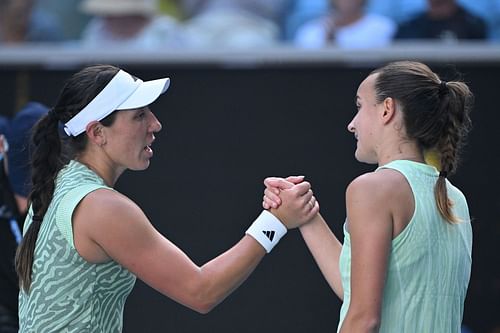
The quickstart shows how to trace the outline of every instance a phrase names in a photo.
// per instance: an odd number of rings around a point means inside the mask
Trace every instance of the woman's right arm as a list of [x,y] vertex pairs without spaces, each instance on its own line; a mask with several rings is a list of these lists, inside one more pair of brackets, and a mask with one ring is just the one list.
[[[103,262],[114,260],[129,270],[146,283],[163,294],[192,309],[201,313],[207,313],[241,284],[255,268],[265,254],[264,248],[251,236],[246,235],[233,247],[200,267],[194,263],[185,253],[156,230],[138,206],[129,199],[117,192],[106,190],[97,190],[86,196],[81,202],[73,214],[73,225],[75,246],[82,257],[91,262]],[[318,212],[311,209],[307,210],[308,205],[299,200],[305,193],[296,192],[298,205],[291,208],[299,219],[308,220]]]

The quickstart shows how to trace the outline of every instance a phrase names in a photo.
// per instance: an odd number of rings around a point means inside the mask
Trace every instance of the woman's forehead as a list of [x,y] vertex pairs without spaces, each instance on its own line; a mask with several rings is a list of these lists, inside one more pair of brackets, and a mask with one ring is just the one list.
[[357,95],[358,96],[362,97],[366,97],[368,95],[372,95],[374,91],[374,87],[376,80],[376,76],[379,74],[371,74],[362,81],[358,88]]

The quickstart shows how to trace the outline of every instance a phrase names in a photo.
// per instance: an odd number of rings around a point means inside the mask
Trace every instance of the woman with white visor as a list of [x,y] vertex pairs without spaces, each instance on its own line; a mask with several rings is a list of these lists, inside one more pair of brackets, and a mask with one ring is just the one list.
[[[125,169],[144,170],[149,166],[153,153],[151,146],[162,126],[147,106],[168,89],[169,78],[144,82],[113,66],[101,65],[88,67],[73,75],[66,83],[55,106],[36,126],[33,134],[32,181],[33,185],[30,197],[30,209],[25,225],[24,236],[16,258],[16,267],[20,280],[20,332],[119,332],[122,328],[123,307],[137,277],[163,294],[201,313],[208,312],[246,279],[266,253],[270,251],[289,228],[294,228],[308,221],[317,214],[319,209],[308,183],[304,182],[281,194],[286,209],[275,216],[265,210],[254,222],[240,241],[229,250],[199,268],[190,258],[155,229],[140,208],[130,199],[112,188]],[[68,139],[61,141],[58,129],[58,123],[63,123]],[[67,144],[72,152],[67,160],[63,157]]]

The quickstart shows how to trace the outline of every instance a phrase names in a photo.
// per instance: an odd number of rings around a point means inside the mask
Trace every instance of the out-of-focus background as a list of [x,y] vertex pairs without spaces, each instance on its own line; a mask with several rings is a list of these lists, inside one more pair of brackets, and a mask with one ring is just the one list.
[[[411,59],[425,62],[445,79],[463,78],[476,94],[476,106],[472,115],[474,127],[457,174],[450,178],[468,197],[474,228],[473,269],[465,307],[463,332],[500,333],[500,199],[499,190],[500,140],[497,135],[500,116],[498,105],[500,69],[500,0],[116,0],[0,0],[0,86],[1,116],[12,117],[31,100],[52,106],[65,79],[87,64],[113,63],[146,80],[166,76],[172,79],[171,89],[151,107],[164,126],[153,147],[156,154],[148,171],[125,173],[116,186],[141,206],[157,228],[200,265],[235,244],[260,211],[264,177],[274,175],[304,174],[311,181],[324,217],[340,239],[345,216],[344,191],[350,180],[375,166],[363,165],[354,160],[355,141],[345,128],[355,112],[354,97],[358,85],[371,70],[392,60]],[[291,231],[262,263],[245,284],[208,315],[199,315],[138,282],[126,305],[124,332],[323,332],[336,330],[340,302],[325,282],[297,231]]]

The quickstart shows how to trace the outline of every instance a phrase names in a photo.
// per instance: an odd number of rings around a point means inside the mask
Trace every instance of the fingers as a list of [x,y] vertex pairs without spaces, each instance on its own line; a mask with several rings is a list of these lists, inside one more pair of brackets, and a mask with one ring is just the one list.
[[295,192],[297,196],[301,196],[305,194],[311,189],[311,185],[309,182],[305,181],[301,183],[294,186],[291,190]]
[[304,180],[304,176],[288,176],[286,179],[285,177],[286,181],[290,182],[294,184],[298,184],[302,182]]
[[309,209],[313,209],[316,201],[315,197],[313,195],[312,191],[310,191],[305,195],[304,196],[305,202],[307,202],[307,208]]
[[313,196],[313,192],[311,189],[304,194],[300,196],[300,201],[298,202],[301,202],[303,206],[306,206],[311,204],[311,202],[313,206],[315,200]]
[[314,205],[308,213],[307,212],[306,219],[309,221],[315,216],[319,213],[320,209],[319,204],[319,202],[315,200],[314,203]]
[[265,197],[263,199],[263,204],[262,204],[264,209],[268,209],[268,210],[272,208],[278,208],[279,204],[276,204],[276,202],[272,201]]
[[303,207],[303,217],[304,217],[303,221],[306,223],[310,222],[319,212],[319,203],[314,196],[311,196],[310,198]]
[[[308,211],[313,208],[316,201],[315,197],[313,195],[313,191],[310,189],[303,193],[304,189],[310,188],[310,185],[306,185],[301,189],[297,189],[298,184],[291,189],[282,191],[279,197],[283,204],[293,205],[297,209],[303,211]],[[270,200],[271,195],[269,195],[267,202],[271,204]],[[273,196],[274,199],[274,193]]]
[[319,211],[319,204],[314,195],[312,190],[310,190],[306,192],[306,193],[299,197],[300,198],[297,202],[301,208],[302,211],[305,217],[305,220],[309,220],[316,215]]
[[280,204],[281,206],[281,198],[269,188],[266,188],[264,192],[263,204],[264,208],[268,209],[270,209],[265,207],[267,206],[274,208],[277,208]]
[[[294,201],[296,205],[301,206],[305,205],[309,201],[313,194],[312,192],[310,183],[304,181],[298,185],[294,185],[292,188],[283,190],[279,194],[280,200],[290,202]],[[265,190],[270,190],[269,188]],[[274,194],[277,196],[279,195]]]
[[263,200],[262,204],[264,209],[276,208],[281,204],[281,200],[279,196],[281,189],[289,189],[293,187],[295,183],[293,182],[301,182],[304,178],[301,176],[295,176],[293,177],[289,177],[291,181],[286,180],[282,178],[276,177],[269,177],[264,180],[265,188]]
[[290,176],[285,179],[277,177],[267,177],[264,182],[266,186],[264,193],[262,204],[264,209],[276,209],[282,205],[287,208],[284,209],[294,211],[301,216],[300,221],[307,221],[315,216],[319,211],[319,204],[313,194],[310,183],[304,180],[304,176]]
[[294,185],[294,183],[288,181],[282,178],[276,177],[269,177],[264,180],[264,183],[267,188],[286,189],[292,188]]

